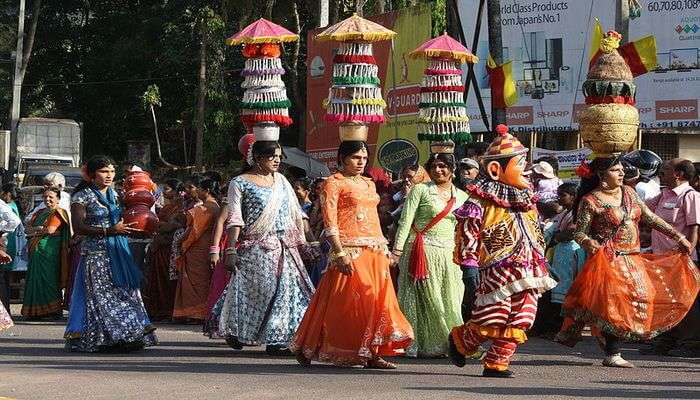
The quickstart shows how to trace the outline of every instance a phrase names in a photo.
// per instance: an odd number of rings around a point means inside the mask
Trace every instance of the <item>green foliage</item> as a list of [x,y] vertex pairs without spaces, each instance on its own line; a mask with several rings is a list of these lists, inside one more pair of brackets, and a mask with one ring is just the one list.
[[[285,43],[282,58],[287,73],[284,77],[292,103],[290,112],[296,123],[282,134],[282,142],[295,145],[301,133],[305,105],[307,32],[318,25],[317,0],[263,0],[258,2],[235,0],[161,0],[157,1],[125,0],[104,1],[63,0],[43,2],[32,56],[23,86],[22,115],[64,118],[71,118],[84,124],[86,156],[105,152],[119,159],[125,159],[127,140],[152,140],[152,122],[143,107],[157,105],[164,158],[178,165],[185,165],[183,146],[187,149],[189,163],[194,159],[195,125],[198,86],[199,50],[206,43],[207,72],[204,153],[205,166],[232,166],[240,159],[235,145],[245,131],[238,118],[243,93],[240,74],[244,62],[239,47],[226,47],[224,39],[261,16],[273,4],[271,20],[293,31],[297,30],[292,6],[295,2],[299,13],[300,39],[298,57],[294,59],[296,43]],[[430,3],[433,10],[433,33],[441,34],[445,26],[445,0],[385,0],[385,12],[421,3]],[[7,59],[16,44],[16,15],[0,12],[0,60]],[[14,64],[0,61],[0,84],[10,89]],[[10,110],[11,90],[2,90],[0,94],[0,110]],[[370,0],[365,3],[365,16],[373,14],[378,0]],[[296,93],[291,86],[294,65],[297,71],[298,85]],[[8,112],[0,112],[0,123],[6,120]],[[182,128],[186,136],[183,144]]]
[[153,84],[148,86],[146,91],[142,96],[142,104],[145,110],[153,106],[161,106],[161,101],[159,89],[157,85]]

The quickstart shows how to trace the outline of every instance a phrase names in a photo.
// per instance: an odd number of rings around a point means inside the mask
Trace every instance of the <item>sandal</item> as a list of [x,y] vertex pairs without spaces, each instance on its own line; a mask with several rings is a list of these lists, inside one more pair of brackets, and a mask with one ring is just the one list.
[[389,362],[385,360],[380,357],[378,357],[368,361],[364,367],[366,369],[379,369],[384,370],[397,369],[397,365],[393,363]]
[[613,355],[605,357],[602,362],[602,366],[603,365],[607,367],[624,368],[634,368],[633,364],[621,357],[621,353],[618,353]]
[[311,360],[304,355],[303,352],[299,351],[299,352],[295,354],[296,361],[303,367],[310,367],[311,365]]

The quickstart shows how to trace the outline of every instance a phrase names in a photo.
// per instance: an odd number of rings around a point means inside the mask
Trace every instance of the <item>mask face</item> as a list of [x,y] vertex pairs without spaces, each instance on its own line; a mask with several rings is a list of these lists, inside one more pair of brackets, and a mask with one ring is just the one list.
[[530,174],[525,172],[527,164],[526,155],[518,155],[509,160],[504,169],[501,166],[497,161],[493,161],[488,164],[488,172],[490,177],[506,185],[512,186],[518,189],[526,189],[531,187],[531,183],[528,176]]

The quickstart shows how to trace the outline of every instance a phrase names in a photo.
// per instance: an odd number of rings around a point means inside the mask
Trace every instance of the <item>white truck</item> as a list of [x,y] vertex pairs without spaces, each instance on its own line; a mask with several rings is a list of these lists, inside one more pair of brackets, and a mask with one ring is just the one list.
[[23,181],[24,174],[32,167],[79,167],[81,162],[83,140],[82,133],[82,125],[73,120],[65,119],[33,118],[23,118],[19,120],[17,135],[17,160],[15,173],[19,181]]

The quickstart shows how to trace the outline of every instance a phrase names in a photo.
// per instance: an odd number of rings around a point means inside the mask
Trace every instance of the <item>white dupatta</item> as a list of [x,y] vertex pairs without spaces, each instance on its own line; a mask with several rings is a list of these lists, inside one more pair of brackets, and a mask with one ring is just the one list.
[[257,239],[263,237],[274,225],[274,221],[284,201],[288,201],[290,217],[294,225],[303,236],[304,226],[301,208],[291,185],[282,174],[275,172],[272,190],[269,201],[258,218],[246,229],[246,236]]

